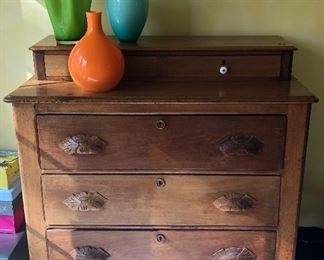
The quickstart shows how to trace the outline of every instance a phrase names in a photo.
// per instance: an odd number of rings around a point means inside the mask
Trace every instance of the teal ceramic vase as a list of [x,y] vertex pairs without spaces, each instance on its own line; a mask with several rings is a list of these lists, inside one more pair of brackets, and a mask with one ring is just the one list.
[[46,7],[54,30],[54,34],[57,41],[64,43],[73,42],[78,40],[82,38],[86,31],[87,27],[86,16],[86,12],[90,11],[92,0],[45,0]]
[[149,0],[106,0],[106,10],[109,17],[112,28],[114,32],[118,39],[122,42],[136,42],[140,35],[144,27],[148,14]]

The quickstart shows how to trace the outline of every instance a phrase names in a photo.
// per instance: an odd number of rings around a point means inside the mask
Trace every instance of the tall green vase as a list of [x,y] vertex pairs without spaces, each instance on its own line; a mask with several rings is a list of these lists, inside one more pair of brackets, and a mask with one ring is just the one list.
[[45,0],[46,5],[49,16],[53,27],[56,40],[60,42],[70,42],[76,41],[82,38],[86,31],[87,26],[86,17],[86,12],[90,11],[92,0]]

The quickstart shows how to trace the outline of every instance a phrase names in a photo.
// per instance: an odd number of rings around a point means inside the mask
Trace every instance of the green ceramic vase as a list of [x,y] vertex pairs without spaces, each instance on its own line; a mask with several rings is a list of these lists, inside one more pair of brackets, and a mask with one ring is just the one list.
[[76,41],[82,38],[86,31],[87,26],[86,17],[86,12],[90,11],[92,0],[45,0],[46,5],[49,16],[53,27],[56,40],[64,42],[72,41]]

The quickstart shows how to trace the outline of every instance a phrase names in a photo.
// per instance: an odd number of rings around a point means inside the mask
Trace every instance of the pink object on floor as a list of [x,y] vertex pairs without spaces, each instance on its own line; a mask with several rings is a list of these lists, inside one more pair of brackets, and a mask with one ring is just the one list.
[[23,207],[20,207],[13,216],[9,216],[3,215],[0,216],[0,233],[15,233],[19,232],[25,222],[24,213]]

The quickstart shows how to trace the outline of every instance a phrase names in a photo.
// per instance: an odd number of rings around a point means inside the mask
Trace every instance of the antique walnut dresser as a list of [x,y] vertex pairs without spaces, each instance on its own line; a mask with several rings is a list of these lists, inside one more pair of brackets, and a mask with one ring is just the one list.
[[66,63],[72,46],[57,45],[51,36],[32,46],[36,75],[4,99],[13,104],[19,151],[30,255],[32,260],[88,259],[137,260],[215,260],[243,259],[248,260],[294,260],[306,143],[311,103],[318,101],[291,74],[294,46],[278,36],[259,37],[142,37],[137,44],[120,44],[126,59],[126,76],[116,90],[99,94],[81,92],[70,79]]

